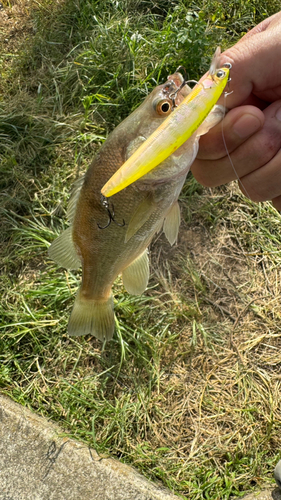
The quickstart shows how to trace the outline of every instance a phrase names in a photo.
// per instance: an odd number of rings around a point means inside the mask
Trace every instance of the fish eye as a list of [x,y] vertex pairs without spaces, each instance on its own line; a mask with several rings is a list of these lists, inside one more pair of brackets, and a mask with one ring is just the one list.
[[216,78],[217,76],[220,80],[221,79],[226,75],[225,71],[224,71],[221,69],[219,69],[216,73]]
[[164,116],[169,114],[172,108],[172,103],[170,100],[166,99],[162,99],[160,100],[155,102],[154,105],[155,110],[160,116]]

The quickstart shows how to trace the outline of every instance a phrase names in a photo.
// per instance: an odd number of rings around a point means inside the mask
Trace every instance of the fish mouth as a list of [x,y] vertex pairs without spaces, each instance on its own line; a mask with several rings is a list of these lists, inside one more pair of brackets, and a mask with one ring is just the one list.
[[[190,91],[184,83],[182,75],[177,72],[170,76],[161,91],[175,103],[173,111],[149,137],[142,144],[115,173],[103,187],[101,193],[106,197],[110,197],[141,178],[156,167],[175,152],[184,142],[190,138],[207,116],[223,91],[229,77],[230,67],[226,66],[215,70],[214,74],[209,74]],[[180,86],[176,85],[181,82]]]
[[181,73],[176,71],[174,74],[168,76],[167,82],[163,86],[162,91],[165,97],[170,97],[174,95],[175,106],[178,106],[185,96],[186,97],[190,92],[191,90],[187,84],[183,85],[185,80]]

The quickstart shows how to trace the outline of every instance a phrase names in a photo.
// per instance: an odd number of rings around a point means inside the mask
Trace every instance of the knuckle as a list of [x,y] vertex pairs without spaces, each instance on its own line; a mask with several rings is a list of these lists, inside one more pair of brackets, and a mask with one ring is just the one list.
[[260,161],[264,164],[269,162],[280,149],[281,141],[280,131],[275,130],[270,128],[264,130],[264,132],[260,138],[259,145]]

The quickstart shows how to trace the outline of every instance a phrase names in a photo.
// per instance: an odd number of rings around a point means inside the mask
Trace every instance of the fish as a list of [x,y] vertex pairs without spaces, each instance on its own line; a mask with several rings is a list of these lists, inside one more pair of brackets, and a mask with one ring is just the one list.
[[192,90],[182,101],[172,114],[167,117],[151,135],[134,153],[125,163],[107,182],[102,188],[101,193],[106,197],[112,196],[140,178],[156,167],[171,154],[179,148],[198,128],[210,112],[222,93],[229,79],[230,63],[226,63],[223,67],[219,68],[220,52],[219,46],[214,55],[209,72]]
[[85,174],[75,183],[67,211],[67,215],[70,226],[51,244],[48,251],[49,255],[58,265],[68,269],[77,269],[82,266],[82,282],[75,299],[68,325],[68,333],[72,336],[91,334],[102,341],[112,339],[115,327],[114,305],[112,286],[118,275],[122,275],[123,284],[128,293],[136,295],[142,294],[147,287],[149,278],[149,265],[148,248],[154,235],[162,229],[171,246],[176,243],[180,224],[180,209],[178,203],[178,198],[189,170],[197,154],[199,138],[223,118],[225,110],[220,106],[215,106],[208,116],[192,136],[155,168],[122,191],[115,194],[109,199],[100,194],[102,188],[108,180],[152,134],[167,117],[173,113],[174,106],[178,106],[192,92],[189,86],[185,84],[181,73],[176,72],[169,76],[165,83],[157,86],[133,112],[112,131],[97,153]]

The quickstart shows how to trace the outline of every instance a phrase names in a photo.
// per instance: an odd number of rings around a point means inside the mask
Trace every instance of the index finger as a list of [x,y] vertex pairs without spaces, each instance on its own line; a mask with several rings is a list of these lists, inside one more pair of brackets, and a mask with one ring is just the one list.
[[[222,53],[221,57],[220,66],[229,61],[232,65],[231,74],[231,80],[229,84],[229,92],[233,92],[227,98],[227,107],[232,108],[244,104],[252,94],[268,102],[273,102],[281,97],[281,73],[277,63],[279,60],[281,48],[281,14],[278,13],[257,26],[247,34],[236,44]],[[220,97],[219,104],[225,104],[224,99]]]

